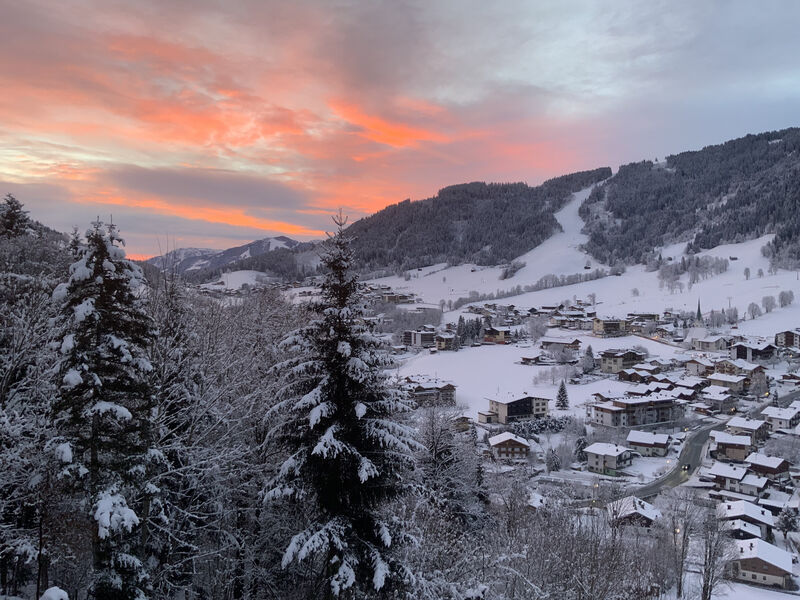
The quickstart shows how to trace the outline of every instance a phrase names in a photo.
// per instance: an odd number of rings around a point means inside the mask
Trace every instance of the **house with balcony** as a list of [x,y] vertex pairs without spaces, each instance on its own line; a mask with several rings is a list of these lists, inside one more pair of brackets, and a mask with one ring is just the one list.
[[592,444],[584,449],[587,457],[587,462],[588,470],[603,475],[617,476],[622,474],[623,469],[631,465],[633,458],[633,454],[629,448],[615,444],[598,442]]

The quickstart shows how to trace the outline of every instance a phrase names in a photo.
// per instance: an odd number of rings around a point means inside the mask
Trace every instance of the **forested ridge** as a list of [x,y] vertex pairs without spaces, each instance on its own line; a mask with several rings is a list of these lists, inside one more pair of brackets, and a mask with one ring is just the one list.
[[541,186],[531,187],[524,183],[492,183],[476,182],[450,186],[442,189],[434,197],[413,202],[408,200],[386,207],[375,214],[355,222],[348,228],[348,234],[353,237],[358,267],[366,269],[387,268],[401,270],[443,262],[457,264],[468,262],[484,265],[494,265],[508,262],[534,248],[560,229],[554,215],[574,193],[611,176],[611,171],[608,167],[567,175],[546,181]]
[[685,241],[689,252],[712,248],[720,244],[740,242],[774,232],[776,237],[763,251],[781,266],[795,268],[800,262],[800,129],[791,129],[752,135],[693,151],[667,156],[664,162],[643,161],[622,166],[614,176],[593,191],[580,209],[590,238],[585,247],[594,257],[609,264],[647,262],[658,247],[674,242]]

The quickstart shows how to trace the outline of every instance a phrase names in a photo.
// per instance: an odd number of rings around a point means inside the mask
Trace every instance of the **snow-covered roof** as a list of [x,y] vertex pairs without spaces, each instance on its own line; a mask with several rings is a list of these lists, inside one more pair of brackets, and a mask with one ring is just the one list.
[[729,389],[723,386],[714,385],[710,385],[705,388],[701,391],[705,395],[724,395],[729,396],[731,393]]
[[686,387],[694,387],[704,384],[705,380],[699,377],[693,376],[686,376],[678,379],[674,381],[675,384]]
[[694,362],[710,368],[712,368],[715,363],[711,360],[707,358],[703,357],[693,357],[686,362]]
[[759,559],[766,563],[783,571],[788,574],[792,574],[792,555],[788,552],[777,547],[761,539],[751,539],[749,540],[737,540],[736,543],[737,550],[735,554],[736,559]]
[[580,338],[560,338],[545,336],[540,338],[539,337],[539,342],[543,343],[558,344],[562,344],[566,345],[575,343],[576,342],[580,343]]
[[752,473],[748,473],[741,481],[741,485],[746,485],[754,487],[758,489],[764,488],[768,483],[768,479],[765,477],[761,477],[756,475]]
[[743,446],[748,446],[752,443],[750,437],[741,435],[732,435],[726,432],[718,431],[711,431],[710,436],[719,444]]
[[738,467],[732,464],[716,461],[708,472],[710,475],[722,477],[739,481],[743,480],[747,474],[747,469],[743,467]]
[[488,442],[490,446],[494,446],[507,441],[513,441],[523,445],[527,447],[531,447],[527,440],[510,432],[504,432],[489,438]]
[[720,381],[732,383],[739,383],[744,381],[746,377],[742,375],[732,375],[724,373],[712,373],[706,377],[711,381]]
[[619,456],[631,450],[629,448],[615,444],[596,442],[585,448],[583,452],[600,455],[609,456]]
[[768,417],[785,420],[791,420],[797,416],[800,412],[800,408],[791,408],[793,407],[782,408],[774,406],[769,406],[763,409],[762,414]]
[[729,520],[724,522],[723,526],[726,530],[733,531],[740,531],[759,538],[761,537],[761,531],[759,527],[755,525],[739,519]]
[[638,514],[652,521],[656,520],[662,516],[660,511],[654,506],[634,496],[628,496],[610,503],[605,507],[612,518],[624,518],[631,515]]
[[638,363],[632,367],[633,369],[641,371],[646,371],[648,372],[653,371],[660,368],[656,366],[651,364],[645,363]]
[[746,347],[757,350],[762,351],[769,347],[774,347],[774,344],[767,342],[738,342],[733,345],[734,347],[739,346]]
[[773,457],[754,452],[749,454],[745,460],[747,463],[772,469],[776,469],[782,465],[785,461],[779,457]]
[[720,364],[724,363],[731,364],[738,368],[742,370],[748,371],[752,371],[758,369],[764,369],[761,365],[749,362],[743,359],[723,359],[719,361]]
[[774,517],[770,511],[745,500],[739,500],[735,501],[728,501],[719,503],[717,508],[719,517],[726,520],[745,517],[771,527],[774,527]]
[[753,431],[765,425],[765,421],[737,416],[729,420],[727,424],[727,428],[735,428]]
[[650,432],[631,430],[628,435],[626,440],[629,444],[664,445],[668,444],[669,439],[669,435],[665,434],[658,434]]
[[526,392],[527,391],[520,392],[504,391],[486,399],[496,402],[500,404],[508,404],[522,399],[534,397],[539,398],[545,398],[539,395],[535,396]]

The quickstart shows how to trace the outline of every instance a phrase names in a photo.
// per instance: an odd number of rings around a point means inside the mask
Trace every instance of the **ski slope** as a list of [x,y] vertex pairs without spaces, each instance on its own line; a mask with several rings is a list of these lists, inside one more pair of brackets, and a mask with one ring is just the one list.
[[588,259],[592,269],[603,266],[578,248],[588,237],[580,232],[584,224],[578,213],[581,204],[588,196],[592,188],[587,188],[573,195],[572,199],[554,215],[564,231],[553,235],[540,245],[517,259],[527,264],[509,280],[500,280],[502,269],[498,267],[484,267],[472,264],[466,264],[450,267],[443,263],[411,271],[411,281],[405,281],[403,277],[393,276],[376,279],[371,282],[387,285],[398,291],[412,291],[429,303],[436,305],[442,300],[455,300],[461,297],[467,297],[472,290],[481,293],[492,293],[500,289],[509,289],[518,285],[533,284],[545,275],[583,273]]

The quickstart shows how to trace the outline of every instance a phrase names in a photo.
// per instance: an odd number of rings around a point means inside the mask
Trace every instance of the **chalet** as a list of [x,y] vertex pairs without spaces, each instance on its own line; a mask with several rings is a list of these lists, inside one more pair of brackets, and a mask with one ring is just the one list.
[[636,383],[646,383],[650,382],[653,376],[652,374],[646,371],[637,370],[633,367],[628,369],[624,369],[618,372],[618,377],[620,381],[624,381]]
[[745,376],[744,386],[746,390],[752,387],[763,389],[766,387],[767,383],[766,369],[761,365],[755,364],[742,359],[723,359],[716,362],[714,370],[719,373],[724,373],[734,375],[741,375]]
[[631,465],[633,457],[630,449],[615,444],[598,442],[592,444],[584,449],[587,456],[588,468],[590,471],[601,474],[615,476],[621,474],[621,469]]
[[760,538],[761,532],[760,528],[756,526],[739,519],[732,520],[723,522],[723,527],[733,539],[742,540],[756,539]]
[[692,349],[705,352],[724,352],[728,350],[730,338],[723,336],[710,336],[700,339],[696,338],[692,340]]
[[749,473],[747,468],[738,466],[723,462],[715,462],[712,467],[707,473],[714,478],[715,486],[719,489],[754,496],[758,496],[766,488],[768,481],[766,477],[760,477],[752,473]]
[[609,503],[606,506],[609,522],[614,527],[633,527],[646,529],[650,529],[657,520],[661,518],[661,512],[654,506],[634,496],[628,496]]
[[714,414],[727,413],[735,412],[738,405],[738,401],[736,397],[731,394],[730,390],[726,387],[714,385],[711,385],[703,389],[701,396],[703,402],[707,403]]
[[626,442],[631,449],[639,453],[643,456],[665,456],[668,452],[669,448],[670,436],[666,434],[658,434],[650,432],[631,430],[627,437]]
[[692,376],[685,376],[678,379],[673,380],[674,385],[687,388],[690,388],[696,391],[700,391],[701,390],[708,385],[708,381],[700,377]]
[[484,341],[489,343],[504,344],[508,343],[511,339],[512,334],[510,327],[499,327],[489,326],[484,329]]
[[517,460],[526,460],[530,453],[530,445],[525,439],[510,432],[504,432],[488,439],[489,446],[494,457],[498,459]]
[[601,361],[601,370],[602,372],[615,374],[624,369],[633,367],[636,364],[643,361],[646,357],[640,352],[633,350],[625,350],[612,349],[603,351],[600,355]]
[[791,554],[761,539],[749,539],[735,541],[736,549],[730,562],[728,570],[732,578],[737,580],[785,589],[793,585],[792,580],[793,559]]
[[699,358],[692,358],[685,363],[687,374],[695,376],[702,376],[714,371],[714,362],[707,358]]
[[549,399],[524,395],[522,396],[509,394],[505,397],[489,398],[489,412],[479,412],[479,422],[486,423],[498,423],[505,424],[515,421],[534,418],[542,418],[548,415],[549,409]]
[[742,375],[730,375],[726,373],[712,373],[707,376],[708,381],[713,385],[727,388],[732,393],[739,394],[744,392],[745,383],[746,377]]
[[761,412],[773,431],[779,429],[792,429],[800,423],[800,408],[794,407],[790,407],[782,408],[774,406],[768,406]]
[[800,347],[800,331],[796,330],[788,330],[775,334],[775,346],[784,348],[787,347]]
[[739,461],[744,461],[747,456],[751,454],[752,442],[749,436],[743,435],[733,435],[729,433],[718,431],[711,431],[710,436],[716,443],[716,451],[715,455],[717,459],[723,459]]
[[618,397],[587,404],[587,419],[595,424],[613,427],[637,427],[651,425],[672,423],[683,414],[683,409],[673,396],[651,395],[640,397]]
[[772,480],[784,480],[789,478],[789,463],[785,459],[778,457],[773,457],[754,452],[748,455],[745,460],[752,472]]
[[627,334],[627,323],[625,320],[609,319],[602,319],[596,318],[593,320],[592,331],[593,334],[600,337],[610,337],[623,336]]
[[451,383],[424,376],[405,377],[402,383],[402,387],[408,391],[412,399],[420,406],[455,406],[456,402],[456,386]]
[[579,338],[558,338],[544,337],[539,340],[542,349],[557,352],[565,350],[579,351],[581,343]]
[[[666,391],[673,387],[670,383],[649,382],[651,383],[639,383],[630,387],[626,390],[627,396],[636,396],[638,397],[651,395],[655,393]],[[620,374],[625,373],[625,371],[621,371]]]
[[781,382],[785,384],[789,384],[797,386],[800,385],[800,374],[796,373],[784,373],[781,377]]
[[741,520],[760,528],[760,538],[768,538],[775,524],[775,519],[773,514],[765,508],[744,500],[737,501],[727,501],[719,503],[717,507],[717,515],[720,520],[724,521]]
[[540,355],[525,357],[521,357],[520,362],[524,365],[555,365],[556,363],[555,359],[552,356],[544,354],[538,354]]
[[751,444],[754,445],[765,440],[769,437],[769,425],[766,421],[737,416],[729,420],[726,426],[726,432],[735,435],[747,435],[751,440]]
[[442,351],[455,349],[455,341],[456,335],[450,332],[444,332],[436,334],[435,339],[435,345],[438,350]]
[[730,348],[729,353],[730,359],[743,359],[749,362],[756,360],[768,360],[774,357],[777,348],[774,344],[766,342],[757,343],[751,342],[740,342],[733,344]]

